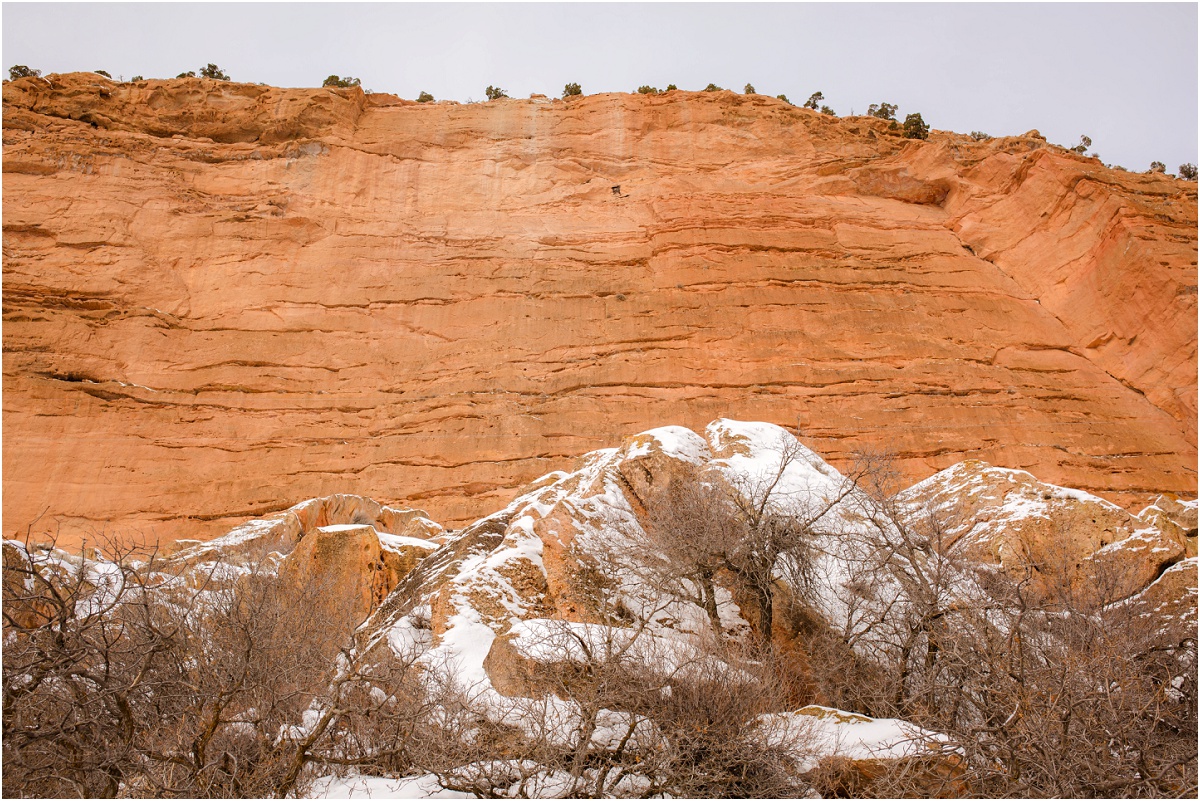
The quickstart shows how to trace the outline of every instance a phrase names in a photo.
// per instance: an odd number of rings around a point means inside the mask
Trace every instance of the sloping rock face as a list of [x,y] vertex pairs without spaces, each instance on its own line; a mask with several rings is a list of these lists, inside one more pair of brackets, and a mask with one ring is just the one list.
[[975,564],[995,564],[1015,576],[1027,570],[1042,583],[1086,584],[1108,598],[1126,598],[1146,587],[1171,566],[1196,551],[1195,528],[1184,529],[1175,519],[1186,522],[1189,510],[1194,517],[1196,502],[1179,502],[1163,498],[1136,516],[1105,500],[1080,491],[1044,484],[1027,472],[994,467],[978,461],[967,461],[947,469],[901,493],[901,500],[911,506],[914,520],[932,514],[938,518],[938,548]]
[[182,549],[166,555],[161,565],[165,572],[182,575],[194,586],[212,591],[232,590],[248,574],[278,579],[280,590],[295,602],[318,606],[330,626],[337,626],[349,632],[371,614],[424,557],[440,548],[445,531],[420,510],[390,508],[360,496],[337,495],[309,500],[281,513],[249,521],[219,538],[200,543],[178,542]]
[[[398,650],[433,647],[431,661],[457,664],[465,677],[507,689],[534,686],[537,639],[529,630],[555,622],[595,628],[646,620],[646,637],[661,643],[705,635],[710,625],[699,606],[671,596],[643,570],[657,541],[647,534],[646,499],[676,482],[723,481],[738,489],[769,487],[770,506],[809,518],[806,510],[829,507],[809,528],[821,555],[813,580],[814,612],[839,631],[852,629],[870,594],[893,601],[907,592],[883,573],[874,574],[872,592],[865,594],[847,567],[864,556],[855,549],[871,499],[779,426],[718,419],[701,436],[683,427],[664,427],[625,439],[621,446],[586,454],[574,472],[549,474],[504,509],[452,535],[400,583],[359,632],[363,645],[387,641]],[[1173,636],[1195,622],[1194,559],[1184,559],[1185,545],[1175,530],[1132,515],[1093,495],[1040,482],[1030,474],[969,462],[955,466],[899,494],[896,499],[913,522],[936,516],[942,537],[928,540],[933,551],[955,555],[964,574],[997,568],[1018,574],[1030,567],[1036,577],[1078,576],[1080,581],[1112,580],[1103,590],[1104,603],[1124,603]],[[723,637],[746,638],[757,622],[735,591],[717,586],[717,603]],[[778,615],[769,636],[784,646],[795,634]],[[784,602],[788,578],[776,580],[776,605]],[[795,458],[780,471],[780,454],[791,444]],[[1178,504],[1184,517],[1195,501]]]
[[807,444],[841,465],[855,449],[887,445],[912,481],[969,457],[1021,469],[1137,509],[1162,492],[1192,496],[1196,479],[1196,183],[1116,171],[1048,144],[1035,133],[983,142],[935,131],[927,142],[906,141],[883,120],[830,118],[768,97],[721,92],[420,104],[355,89],[285,89],[193,79],[115,84],[88,73],[4,83],[4,510],[7,530],[81,536],[100,527],[156,539],[206,538],[306,498],[342,491],[425,508],[455,526],[505,503],[521,485],[591,448],[668,420],[697,427],[722,414],[801,426]]

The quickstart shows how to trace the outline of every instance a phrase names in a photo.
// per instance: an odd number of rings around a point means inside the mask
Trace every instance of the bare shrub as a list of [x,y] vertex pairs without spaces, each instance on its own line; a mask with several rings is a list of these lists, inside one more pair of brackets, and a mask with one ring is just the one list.
[[643,577],[678,599],[692,603],[704,610],[714,635],[720,637],[723,633],[717,602],[717,574],[724,566],[724,557],[744,534],[725,493],[712,484],[693,481],[672,483],[660,493],[651,497],[647,503],[646,538],[640,541],[642,551],[639,567]]
[[717,574],[753,606],[755,632],[764,646],[772,640],[778,579],[783,576],[800,595],[809,590],[814,570],[814,541],[827,527],[835,508],[854,491],[861,476],[856,473],[844,477],[831,493],[820,497],[810,492],[797,493],[786,489],[785,475],[803,459],[804,447],[791,436],[781,436],[775,447],[779,461],[767,471],[753,475],[712,473],[695,482],[674,482],[649,500],[643,563],[658,586],[683,600],[695,603],[705,611],[714,635],[723,634],[716,601]]
[[521,637],[523,650],[539,654],[541,692],[532,697],[502,697],[481,688],[464,687],[451,668],[436,673],[436,724],[427,726],[430,736],[422,767],[435,775],[444,788],[486,797],[657,797],[785,797],[802,793],[806,787],[789,767],[804,750],[797,731],[765,731],[764,715],[781,709],[778,690],[760,663],[732,661],[733,655],[651,635],[642,629],[540,620],[534,634]]
[[757,611],[756,632],[762,643],[770,642],[774,623],[774,601],[777,572],[786,571],[797,591],[802,593],[809,582],[813,561],[812,542],[836,506],[853,491],[857,480],[856,476],[847,476],[830,496],[818,497],[808,492],[796,497],[784,490],[784,478],[790,468],[802,460],[804,447],[791,436],[781,436],[776,446],[779,457],[778,466],[763,473],[751,475],[735,474],[729,480],[728,499],[734,512],[732,522],[738,535],[722,553],[723,566],[730,574],[736,587],[749,596]]
[[[901,717],[951,736],[960,769],[932,788],[928,772],[918,778],[893,776],[870,791],[891,795],[951,793],[1033,797],[1054,796],[1195,795],[1196,785],[1196,640],[1163,643],[1156,629],[1120,598],[1124,583],[1111,566],[1085,562],[1052,548],[1018,568],[1005,571],[956,560],[947,517],[937,510],[903,507],[881,480],[861,482],[869,499],[862,506],[861,524],[846,536],[857,539],[862,558],[854,565],[855,580],[865,587],[895,586],[895,598],[876,597],[854,638],[846,641],[859,655],[868,654],[883,692],[854,699],[867,714]],[[843,665],[861,661],[842,649]],[[869,475],[882,478],[888,471],[876,467]],[[1063,530],[1058,536],[1066,542],[1077,535]]]
[[28,538],[22,543],[4,542],[3,785],[5,796],[115,796],[136,753],[136,704],[154,692],[156,682],[150,671],[158,655],[171,647],[172,631],[158,628],[161,617],[146,603],[138,573],[130,567],[134,549],[111,551],[113,561],[102,564],[84,547],[76,556],[30,545]]
[[[272,797],[300,790],[311,776],[310,763],[363,764],[395,768],[405,763],[403,741],[418,707],[408,666],[380,653],[362,657],[339,647],[348,640],[348,628],[329,624],[345,617],[331,612],[325,587],[285,587],[259,563],[230,581],[233,566],[216,562],[205,576],[138,550],[105,547],[106,559],[88,551],[75,556],[8,542],[4,552],[4,795],[112,797],[118,794],[197,797]],[[228,575],[219,585],[213,577],[220,571]]]
[[1079,606],[1052,598],[1033,604],[1017,580],[1005,604],[956,611],[953,624],[942,641],[942,675],[935,687],[937,703],[921,710],[920,716],[956,737],[966,755],[971,783],[982,792],[1040,796],[1194,795],[1196,790],[1196,664],[1194,640],[1163,648],[1148,640],[1145,623],[1118,606]]
[[655,791],[676,797],[788,797],[805,793],[806,788],[788,768],[809,750],[800,730],[767,732],[772,724],[763,717],[784,707],[783,690],[766,669],[747,663],[732,665],[723,661],[707,662],[674,683],[653,716],[661,747],[655,749],[649,773]]

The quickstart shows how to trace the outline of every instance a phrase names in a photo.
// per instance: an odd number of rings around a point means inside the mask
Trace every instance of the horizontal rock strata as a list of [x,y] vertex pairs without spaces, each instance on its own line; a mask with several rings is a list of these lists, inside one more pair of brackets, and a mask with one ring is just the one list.
[[668,420],[697,428],[720,415],[798,424],[805,442],[841,466],[860,448],[890,448],[912,482],[969,457],[1018,469],[1140,509],[1161,492],[1194,495],[1196,456],[1196,183],[1111,170],[1029,135],[979,142],[943,131],[915,143],[875,118],[835,119],[767,97],[721,92],[420,104],[352,89],[282,89],[195,79],[114,84],[90,73],[4,84],[4,517],[7,531],[74,538],[102,529],[153,538],[206,537],[309,497],[348,492],[424,509],[455,526],[505,502],[529,479],[570,465],[572,456]]

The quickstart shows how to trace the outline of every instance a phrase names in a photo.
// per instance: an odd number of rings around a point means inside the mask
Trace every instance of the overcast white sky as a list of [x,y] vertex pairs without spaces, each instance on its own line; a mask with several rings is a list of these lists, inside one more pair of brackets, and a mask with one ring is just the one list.
[[818,89],[841,116],[881,101],[899,104],[899,117],[918,110],[934,128],[1005,135],[1038,128],[1050,141],[1071,146],[1086,132],[1103,161],[1141,171],[1161,159],[1173,173],[1181,162],[1197,162],[1197,5],[1193,3],[924,3],[661,3],[657,4],[579,3],[4,3],[2,67],[22,64],[48,72],[105,69],[114,76],[170,77],[214,61],[236,80],[284,86],[318,86],[329,73],[360,77],[365,88],[413,98],[423,90],[445,99],[482,99],[487,84],[502,86],[513,97],[560,94],[566,82],[580,82],[585,93],[633,90],[643,84],[700,89],[710,82],[739,90],[749,81],[761,93],[785,93],[797,104]]

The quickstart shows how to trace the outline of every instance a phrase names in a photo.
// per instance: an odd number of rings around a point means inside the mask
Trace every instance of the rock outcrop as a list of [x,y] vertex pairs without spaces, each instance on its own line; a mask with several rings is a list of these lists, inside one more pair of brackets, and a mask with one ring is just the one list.
[[[411,572],[359,631],[362,643],[385,641],[400,649],[408,640],[434,649],[438,660],[459,664],[464,675],[512,694],[538,687],[539,637],[553,639],[554,626],[572,625],[579,631],[557,633],[562,640],[585,639],[619,620],[649,619],[649,638],[668,651],[673,638],[703,636],[710,624],[698,605],[665,598],[645,569],[654,538],[646,534],[645,499],[677,482],[726,482],[737,488],[770,486],[770,504],[804,515],[806,509],[831,506],[810,529],[820,555],[807,594],[816,614],[839,632],[862,624],[872,597],[891,604],[908,591],[885,571],[870,574],[871,589],[849,572],[850,566],[871,561],[859,548],[865,537],[878,538],[895,524],[911,523],[910,536],[928,540],[918,551],[951,555],[961,575],[946,585],[969,600],[968,575],[998,568],[1020,580],[1026,570],[1041,582],[1077,581],[1095,597],[1080,595],[1075,587],[1047,586],[1042,590],[1089,597],[1091,603],[1124,604],[1172,638],[1195,624],[1195,590],[1186,584],[1196,571],[1174,523],[1164,527],[1087,493],[1040,482],[1030,474],[967,461],[896,495],[902,514],[875,534],[866,533],[874,501],[780,427],[719,419],[702,436],[681,427],[660,428],[625,439],[621,446],[587,454],[574,472],[549,474],[504,509],[447,537],[446,544]],[[745,638],[758,624],[751,603],[731,585],[716,588],[722,635]],[[777,615],[770,636],[781,645],[800,649],[791,656],[802,663],[810,657]],[[1196,501],[1167,504],[1184,521]],[[780,473],[779,455],[790,443],[792,458]],[[774,591],[780,604],[788,590],[781,580]]]
[[509,500],[517,488],[589,449],[669,420],[696,427],[722,414],[800,426],[805,442],[843,467],[855,450],[887,445],[913,482],[969,457],[1024,470],[1135,509],[1164,493],[1192,496],[1196,481],[1196,183],[1111,170],[1029,134],[983,141],[936,130],[925,143],[905,140],[883,120],[829,117],[764,96],[715,92],[420,104],[356,89],[286,89],[194,79],[113,83],[92,73],[21,79],[4,84],[4,516],[7,531],[80,537],[99,530],[154,539],[206,538],[305,498],[345,491],[429,509],[439,520],[458,526]]
[[1085,584],[1110,598],[1125,598],[1145,588],[1171,566],[1195,552],[1195,529],[1185,530],[1173,518],[1186,520],[1188,511],[1195,515],[1196,501],[1182,503],[1161,498],[1158,503],[1136,516],[1105,500],[1080,491],[1044,484],[1027,472],[998,468],[976,461],[966,461],[943,471],[900,494],[911,507],[914,520],[936,515],[940,548],[974,564],[993,564],[1016,576],[1028,569],[1042,583]]
[[166,574],[182,574],[192,585],[216,591],[236,588],[247,574],[277,578],[281,591],[294,602],[317,606],[330,626],[337,626],[349,633],[367,617],[427,555],[437,550],[443,542],[444,529],[419,510],[390,508],[358,496],[340,495],[308,500],[284,512],[248,522],[221,537],[201,543],[181,540],[179,551],[165,554],[159,563]]
[[[1138,517],[1089,493],[1042,483],[1030,474],[968,460],[891,497],[875,493],[886,472],[843,474],[777,425],[720,419],[699,434],[681,426],[659,427],[579,458],[573,471],[546,474],[504,508],[455,532],[446,531],[417,510],[392,509],[353,495],[315,499],[165,557],[163,575],[190,577],[197,594],[234,589],[253,572],[307,604],[320,603],[322,619],[354,639],[337,664],[362,666],[387,649],[476,715],[512,742],[582,743],[594,755],[650,747],[658,724],[649,701],[733,682],[762,689],[767,662],[757,658],[773,652],[771,676],[800,680],[767,710],[753,715],[745,733],[757,747],[778,749],[796,783],[830,795],[906,786],[930,795],[960,796],[967,791],[963,742],[903,720],[833,709],[805,674],[838,658],[832,645],[853,651],[858,668],[899,656],[905,667],[924,612],[934,615],[944,644],[980,625],[985,639],[1070,637],[1057,627],[1075,617],[1119,621],[1144,636],[1122,644],[1137,659],[1149,650],[1178,651],[1181,672],[1196,642],[1196,558],[1184,557],[1194,536],[1196,502],[1161,498]],[[675,550],[662,571],[666,527],[684,527],[687,517],[661,518],[661,502],[687,486],[718,494],[727,513],[724,530],[755,536],[761,550],[801,525],[804,540],[767,570],[768,594],[781,613],[763,618],[749,573],[740,572],[736,541],[720,540],[722,567],[709,575],[713,614],[696,594],[700,574]],[[8,541],[4,549],[6,595],[28,593],[29,566],[104,574],[101,555],[89,562],[58,554],[31,560],[26,544]],[[1029,615],[1049,622],[1044,628],[1005,632]],[[1062,575],[1094,592],[1050,584]],[[1043,606],[1031,577],[1045,580]],[[735,522],[746,516],[758,522],[742,530]]]
[[[1196,620],[1195,558],[1183,559],[1184,545],[1173,528],[1140,518],[1090,494],[1040,482],[1029,474],[971,462],[959,464],[895,496],[902,513],[873,534],[868,523],[875,500],[858,489],[847,491],[847,478],[776,426],[719,419],[702,436],[681,427],[660,428],[627,438],[620,446],[587,454],[573,472],[548,474],[504,509],[454,534],[405,579],[357,633],[361,650],[387,646],[431,666],[453,665],[456,676],[481,697],[537,698],[548,695],[570,706],[573,682],[606,658],[675,667],[675,676],[707,658],[695,655],[709,625],[698,605],[673,598],[643,569],[653,560],[652,537],[645,537],[647,499],[678,482],[725,482],[734,487],[771,486],[771,503],[797,511],[833,505],[810,530],[820,556],[804,596],[813,616],[801,632],[777,616],[771,636],[799,671],[831,655],[814,650],[812,619],[820,621],[867,653],[882,653],[874,639],[890,629],[888,615],[912,602],[912,584],[894,580],[888,568],[869,574],[870,586],[854,570],[872,559],[859,546],[908,519],[916,536],[919,522],[935,517],[942,538],[917,544],[918,560],[940,553],[954,556],[939,592],[949,610],[973,603],[973,589],[995,570],[1080,577],[1117,577],[1104,599],[1059,586],[1043,589],[1136,616],[1150,646],[1172,648],[1194,641]],[[919,766],[930,793],[960,794],[958,756],[936,732],[916,732],[909,722],[877,719],[812,705],[826,700],[812,697],[798,699],[796,711],[770,717],[776,735],[801,725],[810,748],[796,768],[807,780],[835,794],[845,781],[858,787],[885,779],[898,765]],[[754,609],[724,587],[717,588],[722,635],[735,642],[754,633]],[[1196,501],[1162,505],[1185,523]],[[785,601],[788,579],[776,581],[777,604]],[[779,455],[787,449],[793,459],[780,471]]]

